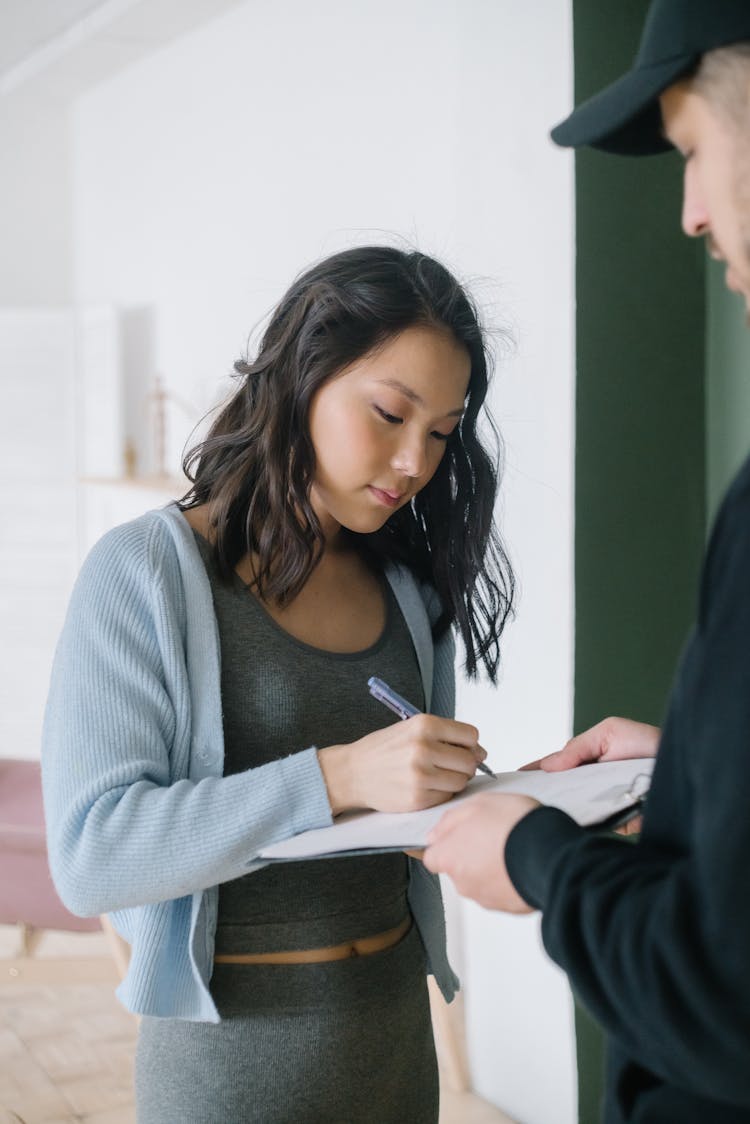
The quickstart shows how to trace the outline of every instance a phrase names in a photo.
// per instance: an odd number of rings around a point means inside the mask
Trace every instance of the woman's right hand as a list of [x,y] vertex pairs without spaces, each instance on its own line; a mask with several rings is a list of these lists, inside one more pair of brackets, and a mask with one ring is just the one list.
[[352,808],[367,808],[385,812],[410,812],[443,803],[462,790],[476,771],[477,765],[487,755],[478,743],[478,732],[474,726],[434,715],[420,714],[369,734],[353,743],[326,747],[317,752],[334,816]]

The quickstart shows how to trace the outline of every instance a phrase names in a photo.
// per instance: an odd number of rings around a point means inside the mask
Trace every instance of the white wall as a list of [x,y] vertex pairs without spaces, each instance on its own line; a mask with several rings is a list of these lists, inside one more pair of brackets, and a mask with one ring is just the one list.
[[0,757],[38,758],[42,716],[53,651],[76,570],[75,451],[73,445],[74,385],[74,321],[68,304],[72,296],[70,141],[68,108],[39,91],[0,96],[0,477],[4,485],[0,503],[0,687],[4,704],[0,716]]
[[[128,409],[137,416],[154,372],[197,413],[225,389],[224,377],[255,326],[298,271],[323,254],[357,243],[404,238],[441,257],[471,283],[492,327],[510,326],[517,339],[515,356],[502,355],[492,399],[508,452],[501,518],[522,588],[517,621],[508,632],[501,687],[462,686],[459,713],[478,723],[495,767],[510,768],[561,744],[570,733],[572,705],[573,361],[573,195],[571,159],[553,149],[545,133],[571,102],[571,14],[555,0],[357,0],[320,0],[319,4],[249,0],[204,27],[147,57],[79,99],[72,119],[73,291],[78,302],[116,305],[130,326],[129,353],[137,357]],[[536,919],[505,919],[465,905],[452,912],[452,942],[465,982],[472,1074],[477,1090],[526,1124],[567,1124],[574,1119],[575,1087],[570,1003],[566,986],[539,949]],[[176,469],[187,426],[185,410],[173,405],[169,417],[169,464]]]
[[71,299],[70,145],[68,107],[44,95],[31,92],[0,98],[0,306],[63,304]]
[[3,705],[0,709],[0,757],[38,758],[42,719],[53,652],[76,572],[76,532],[74,412],[75,323],[71,313],[56,309],[31,308],[12,310],[0,308],[0,479],[5,484],[0,495],[0,677]]
[[[509,320],[516,336],[516,355],[497,381],[493,403],[506,445],[506,473],[501,517],[520,583],[519,615],[507,634],[501,687],[497,693],[478,683],[459,686],[459,714],[478,724],[493,764],[502,769],[514,768],[562,745],[572,729],[574,593],[573,552],[574,353],[574,248],[572,163],[545,139],[549,128],[571,104],[572,30],[564,4],[495,4],[491,19],[474,38],[467,57],[473,70],[471,90],[484,110],[474,115],[465,150],[477,152],[470,174],[459,181],[468,205],[459,254],[469,269],[499,280],[491,289],[499,316]],[[468,1039],[475,1089],[524,1124],[563,1124],[576,1118],[575,1051],[570,994],[566,979],[542,951],[538,917],[519,918],[490,913],[465,902],[460,915]]]

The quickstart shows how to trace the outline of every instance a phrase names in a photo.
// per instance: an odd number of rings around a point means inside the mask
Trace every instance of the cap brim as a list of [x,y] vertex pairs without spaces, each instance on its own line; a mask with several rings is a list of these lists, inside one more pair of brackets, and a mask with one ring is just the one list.
[[588,146],[609,152],[627,155],[648,155],[667,151],[672,147],[664,135],[658,98],[663,91],[694,68],[698,59],[683,55],[657,65],[633,69],[617,81],[577,107],[569,116],[552,130],[550,135],[556,144],[566,147]]

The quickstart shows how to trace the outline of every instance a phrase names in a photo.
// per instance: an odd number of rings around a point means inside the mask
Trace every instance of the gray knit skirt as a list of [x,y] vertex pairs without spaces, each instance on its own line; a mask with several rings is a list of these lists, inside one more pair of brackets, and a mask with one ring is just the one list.
[[375,954],[321,964],[283,965],[216,965],[210,987],[223,1021],[213,1024],[144,1017],[140,1025],[136,1060],[137,1124],[436,1124],[438,1117],[438,1078],[426,983],[424,950],[415,924],[410,930],[398,944]]

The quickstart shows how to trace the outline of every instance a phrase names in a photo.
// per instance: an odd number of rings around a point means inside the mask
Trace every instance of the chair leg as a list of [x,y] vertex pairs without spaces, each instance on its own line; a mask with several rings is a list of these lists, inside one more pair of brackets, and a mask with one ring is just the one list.
[[20,952],[23,957],[31,957],[38,946],[43,934],[42,930],[23,922],[19,922],[18,925],[20,941]]
[[449,1006],[445,1001],[433,977],[428,975],[428,988],[437,1057],[448,1089],[453,1092],[462,1093],[469,1092],[471,1085],[465,1043],[463,1002],[460,995],[455,998]]

